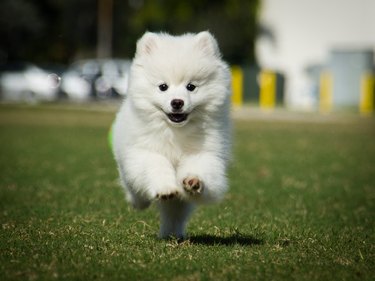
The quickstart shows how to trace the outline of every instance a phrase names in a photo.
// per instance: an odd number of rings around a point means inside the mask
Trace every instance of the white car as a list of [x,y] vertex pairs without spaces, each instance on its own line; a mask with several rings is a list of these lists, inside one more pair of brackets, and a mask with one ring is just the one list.
[[28,102],[47,101],[52,101],[57,99],[60,80],[59,76],[57,74],[48,72],[32,64],[23,63],[19,64],[11,65],[1,72],[0,77],[0,83],[1,99],[8,101],[24,101]]
[[129,60],[115,59],[103,59],[99,60],[95,59],[83,60],[73,63],[62,76],[61,89],[71,100],[87,100],[91,98],[105,98],[126,95],[128,84],[128,74],[131,63]]

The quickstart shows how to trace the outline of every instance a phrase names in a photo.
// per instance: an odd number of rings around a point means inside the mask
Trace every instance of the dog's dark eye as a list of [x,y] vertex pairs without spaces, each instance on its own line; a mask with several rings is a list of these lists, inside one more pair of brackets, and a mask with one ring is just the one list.
[[194,84],[190,83],[186,86],[186,89],[189,91],[193,91],[197,88],[196,87]]
[[160,91],[166,91],[168,89],[168,85],[164,83],[162,84],[161,84],[158,86]]

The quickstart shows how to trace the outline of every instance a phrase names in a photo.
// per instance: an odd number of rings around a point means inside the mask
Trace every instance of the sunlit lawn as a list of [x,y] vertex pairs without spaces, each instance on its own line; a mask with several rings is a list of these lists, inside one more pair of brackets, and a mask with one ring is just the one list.
[[223,203],[198,209],[188,226],[189,240],[182,242],[157,240],[156,235],[158,228],[158,216],[155,207],[143,212],[136,212],[128,207],[117,181],[117,170],[107,143],[107,133],[114,116],[112,112],[82,111],[50,106],[26,107],[0,105],[0,280],[49,280],[54,279],[77,280],[343,280],[373,280],[375,269],[374,226],[375,206],[375,123],[373,119],[354,119],[350,122],[322,123],[235,121],[233,159],[229,173],[231,188]]

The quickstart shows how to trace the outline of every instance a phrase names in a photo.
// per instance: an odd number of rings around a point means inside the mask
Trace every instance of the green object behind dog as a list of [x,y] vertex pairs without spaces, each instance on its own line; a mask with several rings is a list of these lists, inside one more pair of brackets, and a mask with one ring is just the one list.
[[112,153],[113,151],[113,124],[112,124],[109,130],[107,138],[110,150],[111,150]]

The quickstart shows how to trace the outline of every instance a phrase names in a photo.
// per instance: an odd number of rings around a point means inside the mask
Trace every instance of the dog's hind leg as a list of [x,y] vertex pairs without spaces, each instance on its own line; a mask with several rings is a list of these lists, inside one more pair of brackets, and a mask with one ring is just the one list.
[[163,200],[159,202],[160,214],[160,229],[159,238],[167,238],[171,237],[180,238],[185,238],[186,232],[185,234],[186,225],[190,215],[194,208],[192,204],[188,202],[176,198],[169,200]]

